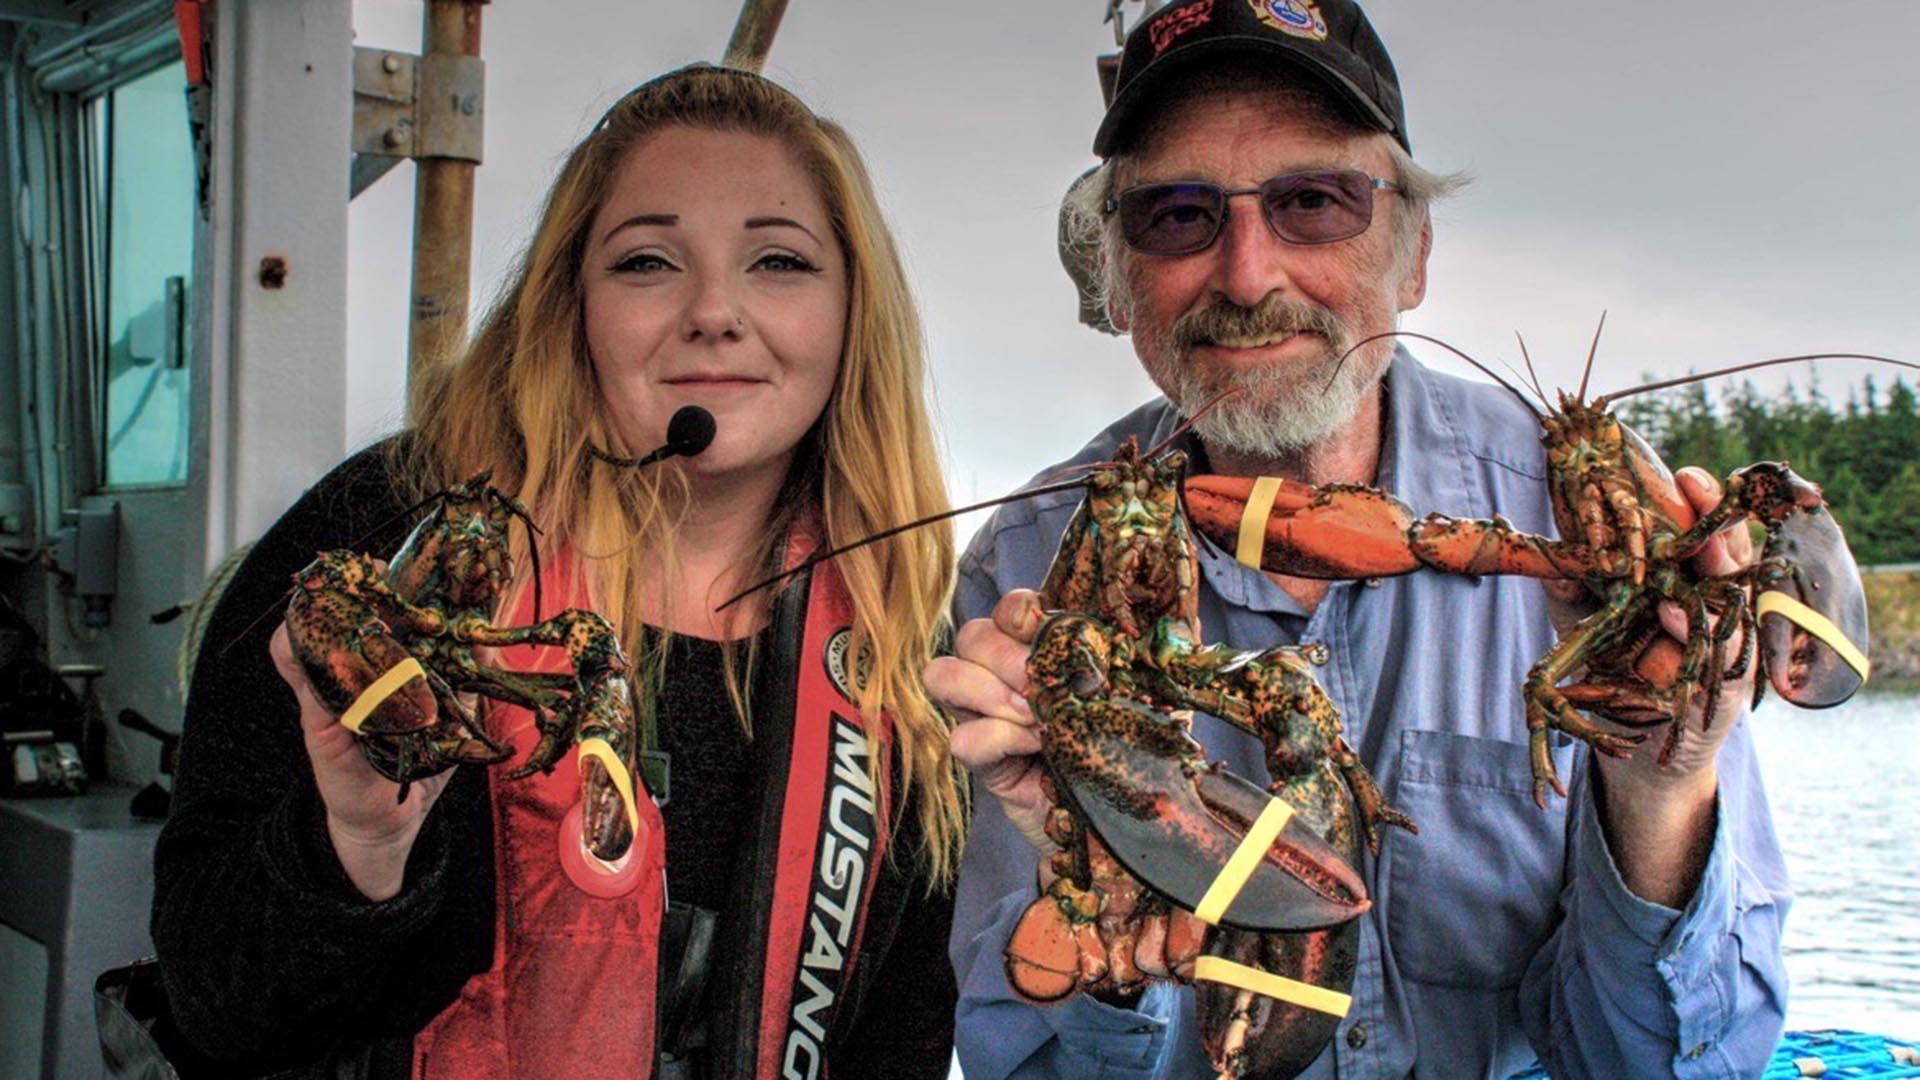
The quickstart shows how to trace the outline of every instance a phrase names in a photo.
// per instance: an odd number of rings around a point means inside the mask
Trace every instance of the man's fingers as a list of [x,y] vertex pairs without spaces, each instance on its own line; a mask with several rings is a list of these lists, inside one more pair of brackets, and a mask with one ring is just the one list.
[[1004,633],[1019,642],[1030,645],[1036,637],[1045,617],[1038,593],[1032,590],[1016,589],[1002,596],[993,609],[992,622]]
[[[956,657],[985,669],[1014,694],[1023,693],[1027,682],[1026,664],[1031,650],[1030,643],[1011,635],[996,622],[984,619],[975,619],[963,624],[955,634],[953,651]],[[990,712],[994,710],[982,708],[975,711]]]
[[[1688,615],[1680,605],[1672,601],[1662,600],[1658,606],[1658,616],[1662,627],[1669,636],[1682,643],[1688,641],[1690,630]],[[1730,667],[1740,655],[1744,641],[1742,630],[1736,630],[1729,639],[1725,647],[1725,654]],[[1701,631],[1705,633],[1711,632],[1712,626]],[[1718,625],[1718,616],[1712,620],[1714,625]]]
[[1041,741],[1038,731],[1032,727],[993,717],[980,717],[962,722],[952,731],[950,743],[953,757],[971,771],[980,774],[991,788],[996,774],[1004,772],[999,767],[1012,759],[1029,757],[1041,751]]
[[1662,600],[1658,606],[1658,617],[1663,628],[1671,638],[1684,643],[1689,637],[1689,621],[1683,609],[1674,601]]
[[[1702,575],[1717,576],[1730,574],[1752,563],[1754,556],[1751,538],[1742,517],[1715,534],[1693,557],[1694,570]],[[1719,505],[1723,495],[1720,483],[1710,472],[1696,466],[1687,466],[1675,473],[1676,485],[1697,514],[1704,515]]]
[[[1035,722],[1031,709],[1023,697],[991,670],[973,661],[954,656],[934,658],[924,669],[923,678],[929,694],[951,712],[991,717],[1027,726]],[[1024,662],[1020,674],[1024,682]]]

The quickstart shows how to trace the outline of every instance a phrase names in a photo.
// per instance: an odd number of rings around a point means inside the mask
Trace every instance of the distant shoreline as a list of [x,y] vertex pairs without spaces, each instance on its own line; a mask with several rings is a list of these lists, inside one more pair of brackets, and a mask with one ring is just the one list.
[[1907,563],[1894,566],[1863,567],[1863,579],[1868,600],[1870,637],[1868,651],[1873,665],[1869,685],[1875,689],[1902,690],[1920,689],[1920,564]]

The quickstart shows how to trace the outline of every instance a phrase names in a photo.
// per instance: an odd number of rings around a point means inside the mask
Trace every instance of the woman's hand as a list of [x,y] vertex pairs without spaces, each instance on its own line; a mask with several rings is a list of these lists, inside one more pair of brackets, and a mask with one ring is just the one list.
[[1044,617],[1036,592],[1016,589],[1002,597],[993,610],[991,619],[974,619],[963,625],[954,638],[954,656],[933,659],[923,674],[928,691],[956,720],[950,743],[953,754],[1000,803],[1006,817],[1042,853],[1055,848],[1043,829],[1052,804],[1042,789],[1041,743],[1034,716],[1024,696],[1027,656]]
[[329,838],[351,882],[371,901],[388,900],[401,890],[407,858],[425,816],[451,776],[451,771],[412,783],[404,800],[397,799],[398,785],[380,774],[367,762],[352,733],[318,699],[310,682],[293,653],[284,621],[272,637],[270,651],[279,674],[294,691],[300,707],[300,725],[319,791],[326,808]]

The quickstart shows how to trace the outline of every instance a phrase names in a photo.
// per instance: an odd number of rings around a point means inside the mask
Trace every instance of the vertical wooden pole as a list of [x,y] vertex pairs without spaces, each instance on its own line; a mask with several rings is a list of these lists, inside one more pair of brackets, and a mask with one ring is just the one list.
[[[456,355],[464,343],[467,326],[475,162],[450,158],[424,157],[416,160],[415,221],[408,381],[410,390],[417,386],[422,373]],[[486,0],[426,0],[423,31],[423,54],[480,55],[481,8]]]
[[724,66],[758,73],[762,69],[789,0],[745,0],[722,62]]

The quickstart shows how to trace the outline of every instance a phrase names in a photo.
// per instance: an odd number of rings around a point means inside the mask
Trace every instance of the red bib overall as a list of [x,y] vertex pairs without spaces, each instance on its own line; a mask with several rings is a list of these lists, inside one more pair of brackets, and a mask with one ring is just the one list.
[[[712,987],[717,1013],[735,1012],[708,1051],[717,1076],[824,1078],[826,1031],[860,948],[860,932],[888,839],[890,731],[883,721],[872,733],[846,695],[850,612],[838,574],[826,563],[789,588],[775,610],[775,642],[764,662],[776,666],[754,691],[756,754],[782,754],[786,768],[768,767],[761,829],[749,853],[752,894],[733,898],[758,919],[757,932],[715,947],[734,950],[732,984]],[[569,754],[551,773],[510,781],[502,769],[489,770],[495,851],[495,956],[489,971],[471,977],[454,1002],[414,1039],[414,1075],[418,1080],[646,1078],[655,1072],[659,933],[664,910],[664,823],[650,798],[639,798],[641,821],[633,857],[643,860],[638,887],[624,896],[600,900],[574,887],[559,865],[556,837],[562,819],[580,798],[577,757]],[[538,737],[527,709],[494,708],[495,727],[523,757]],[[502,666],[525,671],[565,670],[563,649],[523,647],[503,651]],[[565,559],[544,573],[544,593],[578,605],[587,598]],[[813,545],[798,541],[790,545],[789,566]],[[530,589],[517,620],[532,617]]]

